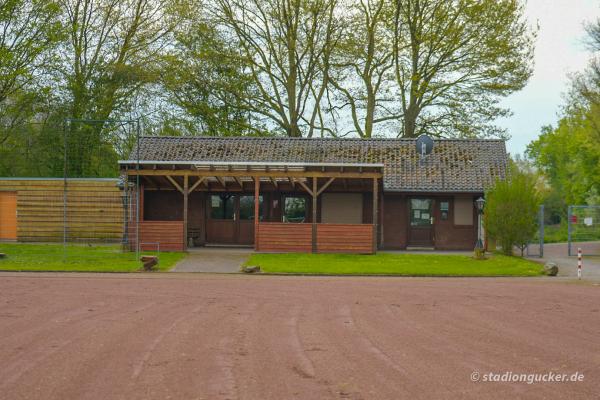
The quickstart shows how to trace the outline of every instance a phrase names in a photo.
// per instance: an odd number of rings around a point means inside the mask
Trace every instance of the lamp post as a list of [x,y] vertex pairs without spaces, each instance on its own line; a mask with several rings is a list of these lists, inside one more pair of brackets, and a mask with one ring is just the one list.
[[483,252],[484,249],[482,237],[482,216],[485,203],[485,200],[481,197],[479,197],[475,202],[475,206],[477,211],[478,217],[478,224],[477,241],[475,246],[475,250],[478,251]]

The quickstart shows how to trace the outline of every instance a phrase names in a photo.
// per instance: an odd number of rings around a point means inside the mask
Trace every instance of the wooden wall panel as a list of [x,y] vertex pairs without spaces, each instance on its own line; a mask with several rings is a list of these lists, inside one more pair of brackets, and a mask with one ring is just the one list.
[[[373,229],[371,224],[317,224],[317,251],[324,253],[361,253],[365,254],[372,253],[372,239]],[[258,231],[259,251],[264,252],[312,252],[312,224],[272,223],[260,223]]]
[[312,224],[300,223],[267,223],[259,223],[258,235],[259,251],[266,252],[311,252],[312,246]]
[[[148,250],[152,251],[157,249],[156,243],[160,244],[160,251],[184,251],[183,221],[142,221],[139,225],[140,246],[141,250]],[[134,228],[132,226],[132,238],[135,237]]]
[[320,253],[352,253],[371,254],[373,251],[373,225],[369,224],[317,224],[317,251]]
[[[101,242],[121,242],[123,230],[123,203],[116,179],[70,179],[67,183],[66,211],[67,225],[67,236],[70,241]],[[59,242],[63,240],[64,230],[64,179],[0,179],[0,190],[5,191],[9,190],[17,192],[17,240],[25,242]]]
[[407,243],[408,213],[406,198],[404,196],[393,194],[392,195],[384,194],[384,201],[382,217],[383,233],[383,248],[388,249],[402,249],[406,247]]

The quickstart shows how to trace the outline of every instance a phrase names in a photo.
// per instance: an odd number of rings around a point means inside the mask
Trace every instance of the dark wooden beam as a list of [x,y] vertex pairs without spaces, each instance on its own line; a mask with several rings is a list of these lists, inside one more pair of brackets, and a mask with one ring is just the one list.
[[278,189],[278,184],[275,178],[273,177],[269,177],[271,182],[272,182],[273,186],[274,184],[275,189]]
[[243,183],[240,178],[241,177],[238,177],[234,176],[233,178],[238,185],[243,189]]
[[255,251],[259,251],[259,214],[260,216],[259,207],[259,202],[260,180],[258,177],[254,177],[254,233],[254,237]]
[[312,246],[312,253],[317,253],[317,178],[313,176],[312,189]]
[[204,180],[205,182],[205,177],[199,177],[197,181],[190,187],[189,192],[190,193],[194,191],[199,185],[203,184]]
[[372,209],[373,213],[373,237],[372,248],[373,253],[377,253],[377,242],[378,210],[378,182],[377,178],[373,178],[373,205]]
[[183,194],[183,189],[174,179],[174,178],[168,175],[165,175],[166,179],[169,180],[169,181],[179,192]]
[[152,186],[153,189],[158,189],[159,187],[159,186],[156,182],[153,177],[149,176],[143,176],[142,178],[148,183]]
[[333,182],[336,178],[331,177],[319,190],[318,190],[316,195],[318,196]]
[[[304,182],[297,180],[299,181],[295,181],[306,190],[309,195],[313,196],[313,192]],[[313,178],[313,180],[315,179],[317,178]]]
[[215,177],[219,183],[223,186],[224,189],[227,189],[226,183],[223,178],[222,176],[215,176]]
[[184,241],[183,246],[185,252],[188,246],[188,206],[189,184],[189,178],[186,174],[184,177],[183,200],[183,231],[184,229],[183,235]]

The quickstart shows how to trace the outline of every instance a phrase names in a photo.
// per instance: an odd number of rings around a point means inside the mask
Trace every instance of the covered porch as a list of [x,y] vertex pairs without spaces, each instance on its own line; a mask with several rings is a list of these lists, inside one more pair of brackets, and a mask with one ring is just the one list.
[[139,181],[140,204],[138,233],[130,237],[143,248],[151,248],[159,243],[161,250],[185,250],[189,247],[212,245],[252,246],[258,252],[311,252],[315,253],[340,252],[370,254],[376,252],[379,244],[382,164],[351,164],[222,162],[182,163],[145,161],[137,165],[131,162],[122,163],[122,171],[130,182]]

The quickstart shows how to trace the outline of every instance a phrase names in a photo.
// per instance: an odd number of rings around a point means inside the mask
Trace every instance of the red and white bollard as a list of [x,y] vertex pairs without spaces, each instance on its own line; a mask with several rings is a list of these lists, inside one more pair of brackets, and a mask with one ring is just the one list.
[[582,249],[580,248],[578,248],[578,258],[577,273],[578,279],[581,279],[582,273]]

